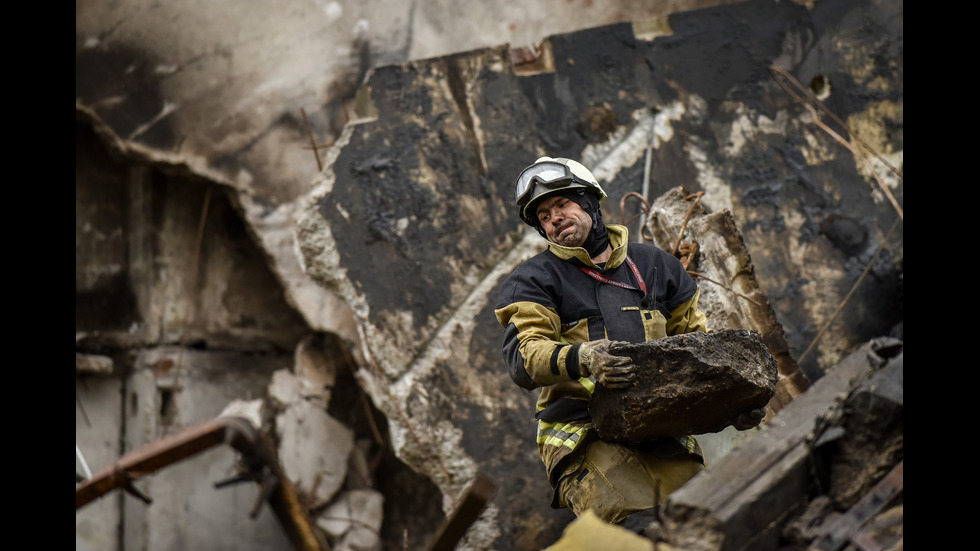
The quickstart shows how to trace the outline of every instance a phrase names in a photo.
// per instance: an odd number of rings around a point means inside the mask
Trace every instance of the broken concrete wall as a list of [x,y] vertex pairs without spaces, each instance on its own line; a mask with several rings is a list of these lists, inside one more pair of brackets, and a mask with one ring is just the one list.
[[[411,511],[423,526],[435,526],[442,518],[436,493],[391,456],[384,421],[362,396],[350,374],[354,359],[339,335],[314,333],[287,301],[264,256],[223,187],[198,180],[178,166],[154,163],[139,155],[114,149],[116,142],[91,138],[105,129],[85,118],[77,123],[76,210],[76,417],[77,473],[103,470],[123,455],[221,414],[226,406],[242,400],[267,401],[266,414],[255,419],[257,428],[289,434],[308,417],[295,416],[296,423],[273,420],[283,401],[272,386],[284,369],[305,382],[301,396],[322,420],[313,429],[322,439],[285,440],[282,456],[321,459],[321,466],[342,474],[328,485],[318,479],[300,486],[320,514],[354,496],[381,495],[380,484],[390,493],[412,492]],[[153,501],[149,505],[120,489],[76,512],[76,548],[178,549],[203,545],[241,549],[292,549],[283,528],[265,505],[251,518],[261,488],[247,482],[218,489],[213,484],[236,475],[238,456],[231,448],[216,448],[165,468],[133,485]],[[350,538],[350,523],[333,511],[335,542]],[[397,500],[385,505],[376,499],[370,502],[395,511],[390,517],[400,518]],[[419,529],[407,540],[421,544],[429,533]],[[377,415],[378,432],[372,434],[366,417]],[[296,483],[306,482],[305,472],[295,468]],[[401,542],[405,538],[400,530],[389,538]],[[371,531],[379,539],[383,530]]]
[[[249,516],[259,489],[255,484],[240,484],[217,490],[213,484],[235,476],[238,457],[234,450],[225,447],[208,450],[196,458],[175,464],[138,484],[139,490],[154,500],[148,505],[128,495],[123,499],[124,545],[126,549],[173,549],[205,540],[216,546],[236,546],[244,537],[252,541],[251,548],[285,548],[289,541],[267,506],[254,521]],[[218,416],[233,396],[246,396],[260,391],[284,358],[272,355],[247,361],[238,353],[218,351],[191,351],[176,347],[161,347],[143,352],[134,363],[134,370],[126,382],[124,431],[128,442],[133,444],[151,442],[178,431],[191,420],[207,420]],[[94,427],[88,431],[103,430],[107,427]],[[215,526],[228,527],[215,533]]]
[[[290,363],[296,340],[309,331],[302,319],[287,305],[261,251],[249,242],[242,220],[221,190],[188,183],[186,177],[168,175],[136,163],[120,165],[97,140],[76,139],[76,352],[108,360],[112,370],[106,373],[83,373],[76,375],[76,444],[90,470],[100,470],[125,452],[217,414],[232,398],[262,394],[275,367]],[[131,548],[174,549],[195,541],[234,546],[243,540],[253,541],[256,548],[282,548],[289,543],[267,510],[253,522],[248,516],[257,488],[245,485],[218,493],[210,485],[233,474],[236,456],[230,449],[217,449],[137,486],[155,501],[149,506],[123,492],[108,496],[76,514],[76,548],[83,549]],[[91,126],[79,125],[76,132],[92,132]]]
[[196,178],[181,165],[161,165],[154,168],[146,163],[119,157],[121,151],[94,141],[91,136],[100,129],[87,123],[76,125],[77,138],[76,165],[76,326],[85,332],[75,335],[80,345],[98,346],[108,340],[119,344],[178,343],[191,346],[203,340],[211,347],[241,348],[244,340],[248,349],[291,350],[308,329],[304,319],[286,303],[280,286],[261,250],[254,246],[229,190]]
[[[496,498],[468,536],[471,548],[513,547],[532,530],[546,541],[568,512],[548,509],[550,491],[530,436],[534,431],[533,398],[515,387],[499,363],[500,330],[492,313],[495,284],[522,254],[540,248],[539,240],[514,249],[513,214],[507,204],[512,161],[536,155],[529,142],[515,129],[513,115],[525,121],[534,116],[511,69],[508,49],[503,47],[375,70],[368,84],[378,118],[349,125],[315,190],[316,198],[297,228],[307,273],[348,300],[360,322],[366,367],[359,371],[359,379],[392,422],[392,439],[398,456],[437,483],[444,493],[446,514],[479,469],[501,485]],[[535,549],[545,542],[534,539],[521,544]]]

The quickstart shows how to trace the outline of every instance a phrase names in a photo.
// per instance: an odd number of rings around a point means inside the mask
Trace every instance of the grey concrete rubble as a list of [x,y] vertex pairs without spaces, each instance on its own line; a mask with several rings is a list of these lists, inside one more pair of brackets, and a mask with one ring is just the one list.
[[275,413],[274,428],[279,444],[278,452],[284,471],[297,491],[308,503],[311,519],[329,540],[333,551],[379,551],[382,545],[380,534],[383,517],[384,496],[373,487],[373,479],[365,450],[370,446],[370,441],[355,441],[352,430],[327,412],[337,375],[322,348],[311,338],[299,341],[295,352],[293,369],[276,370],[269,385],[268,398]]
[[97,374],[102,375],[107,375],[112,373],[114,364],[112,359],[106,356],[90,354],[82,354],[76,353],[76,372]]
[[329,404],[332,390],[336,383],[336,373],[321,347],[316,346],[312,337],[306,337],[298,343],[295,353],[295,363],[294,368],[297,379],[300,383],[299,391],[302,398],[309,400],[325,408]]
[[381,542],[379,535],[383,518],[383,504],[384,498],[378,491],[367,489],[345,491],[328,507],[317,515],[317,524],[334,542],[333,551],[377,551],[381,549]]
[[257,428],[263,427],[263,419],[266,409],[264,400],[253,400],[249,401],[241,400],[235,400],[226,406],[218,417],[240,417],[248,420]]
[[279,455],[285,471],[297,489],[307,495],[313,508],[328,504],[343,484],[346,474],[349,455],[353,446],[353,435],[350,429],[322,409],[307,401],[302,401],[297,404],[290,406],[276,417],[276,429],[280,440]]
[[633,385],[624,389],[612,389],[599,386],[590,401],[589,408],[596,430],[603,438],[620,441],[640,442],[654,439],[717,432],[735,423],[739,414],[765,407],[773,396],[778,376],[776,360],[768,351],[759,333],[745,330],[722,330],[710,333],[698,332],[671,336],[645,343],[624,343],[611,346],[611,352],[632,358],[637,366],[637,377]]

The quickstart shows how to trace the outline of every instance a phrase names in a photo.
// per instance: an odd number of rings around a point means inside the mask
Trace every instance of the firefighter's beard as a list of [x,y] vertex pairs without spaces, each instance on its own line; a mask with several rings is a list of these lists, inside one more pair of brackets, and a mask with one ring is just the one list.
[[552,241],[560,245],[568,247],[578,247],[583,245],[587,240],[590,228],[585,226],[580,220],[570,219],[564,222],[553,230],[550,237]]

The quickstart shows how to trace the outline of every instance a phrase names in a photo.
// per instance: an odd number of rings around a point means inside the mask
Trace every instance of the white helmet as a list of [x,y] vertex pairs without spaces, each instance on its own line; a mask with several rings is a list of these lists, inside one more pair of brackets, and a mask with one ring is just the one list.
[[534,212],[528,212],[530,207],[538,200],[550,194],[573,188],[584,188],[596,195],[600,203],[608,196],[598,183],[591,171],[577,161],[565,158],[553,158],[545,156],[538,159],[534,163],[523,170],[516,181],[515,201],[518,206],[521,219],[530,226],[537,227],[537,220]]

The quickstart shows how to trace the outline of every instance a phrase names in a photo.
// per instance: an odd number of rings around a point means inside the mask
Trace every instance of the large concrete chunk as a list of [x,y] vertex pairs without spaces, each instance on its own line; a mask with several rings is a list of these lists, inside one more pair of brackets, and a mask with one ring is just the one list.
[[354,444],[353,431],[321,408],[309,401],[303,400],[289,407],[276,417],[276,429],[279,434],[279,455],[284,471],[301,495],[310,502],[313,508],[321,507],[330,503],[343,485],[347,475],[348,459]]
[[626,389],[610,389],[598,386],[589,406],[598,435],[608,440],[637,442],[668,437],[718,432],[733,424],[738,415],[751,410],[765,407],[774,394],[778,373],[776,360],[770,353],[758,332],[745,330],[723,330],[711,333],[692,333],[668,337],[647,343],[625,343],[613,346],[614,353],[632,357],[638,368],[638,375],[634,385]]

